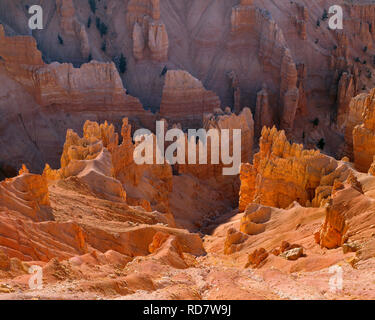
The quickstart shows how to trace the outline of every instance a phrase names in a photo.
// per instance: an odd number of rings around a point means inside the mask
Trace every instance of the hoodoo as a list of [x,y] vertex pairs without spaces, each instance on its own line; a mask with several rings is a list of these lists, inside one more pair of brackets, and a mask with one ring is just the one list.
[[[222,1],[182,0],[66,0],[44,1],[0,0],[0,300],[240,300],[375,300],[375,1],[353,0],[321,1],[227,0]],[[190,303],[181,307],[145,302],[137,315],[178,318],[179,314],[233,317],[231,303],[210,304]]]

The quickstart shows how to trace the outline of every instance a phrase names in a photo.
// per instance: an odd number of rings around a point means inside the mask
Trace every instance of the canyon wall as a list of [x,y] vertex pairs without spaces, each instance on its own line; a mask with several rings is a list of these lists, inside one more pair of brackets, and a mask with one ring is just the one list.
[[[345,115],[351,98],[373,86],[373,18],[374,5],[340,3],[344,9],[346,27],[343,31],[327,30],[328,19],[323,14],[329,3],[323,0],[319,10],[305,1],[286,2],[279,5],[271,1],[229,1],[221,3],[205,3],[195,0],[188,3],[178,0],[173,4],[169,1],[133,0],[125,3],[109,0],[105,4],[96,0],[96,9],[92,11],[88,3],[79,6],[77,2],[70,0],[59,0],[56,4],[44,3],[45,29],[32,33],[42,54],[36,50],[31,38],[5,37],[8,48],[12,48],[11,41],[16,42],[20,52],[26,51],[21,46],[27,46],[29,54],[22,59],[23,52],[18,58],[26,62],[17,66],[3,48],[4,57],[8,55],[9,63],[6,67],[9,72],[14,68],[13,77],[31,89],[29,93],[42,99],[51,97],[51,101],[45,102],[70,104],[65,95],[73,96],[72,103],[91,105],[97,103],[95,107],[87,106],[83,108],[94,112],[89,119],[104,121],[103,110],[95,111],[99,104],[121,109],[125,103],[127,112],[119,117],[113,113],[110,120],[119,129],[122,117],[127,115],[131,121],[136,117],[147,127],[152,127],[153,116],[143,113],[137,101],[128,95],[122,98],[119,76],[130,94],[136,96],[145,107],[161,112],[166,117],[165,107],[182,110],[181,101],[173,100],[173,95],[164,96],[163,89],[168,81],[166,74],[168,70],[183,70],[192,75],[201,82],[203,87],[219,99],[211,102],[223,109],[228,105],[238,114],[245,107],[249,107],[254,115],[256,136],[260,136],[261,127],[275,125],[286,131],[288,137],[302,143],[303,130],[316,118],[320,119],[319,134],[326,142],[325,152],[338,157],[341,152],[334,147],[343,141]],[[27,10],[22,6],[18,6],[8,0],[3,0],[0,18],[7,35],[30,35],[27,25]],[[83,77],[105,82],[103,94],[91,99],[86,96],[96,85],[86,88],[81,84],[69,83],[63,78],[57,82],[55,72],[66,74],[75,78],[81,72]],[[40,84],[34,84],[28,74],[39,75],[32,70],[41,67],[39,78]],[[118,66],[122,56],[122,71],[117,77],[112,61]],[[86,64],[91,58],[107,64],[91,66]],[[62,65],[45,66],[40,57],[49,62],[58,61]],[[5,7],[18,17],[20,21],[11,21]],[[70,126],[77,130],[82,127],[84,120]],[[46,80],[56,82],[53,88],[45,85]],[[62,96],[52,98],[54,89]],[[85,92],[85,98],[80,97],[77,91]],[[267,99],[264,95],[263,88],[267,88]],[[177,119],[170,119],[174,122],[182,122]],[[39,151],[33,150],[36,158]],[[72,84],[72,90],[65,87]],[[25,125],[30,136],[30,128]],[[81,66],[82,71],[74,70]],[[25,123],[26,116],[21,112]],[[257,99],[260,91],[262,98]]]
[[[71,127],[79,132],[87,119],[98,120],[110,120],[120,127],[122,116],[126,115],[139,126],[153,128],[155,116],[144,110],[138,99],[127,94],[114,63],[107,63],[92,61],[76,69],[72,64],[60,63],[45,64],[33,38],[28,36],[7,37],[4,33],[3,25],[0,25],[0,74],[5,85],[2,89],[2,95],[7,98],[1,100],[3,118],[4,138],[14,135],[25,135],[24,139],[7,147],[8,151],[1,156],[6,164],[19,168],[24,161],[32,168],[41,171],[42,162],[47,162],[56,168],[59,157],[59,147],[63,145],[64,131]],[[16,108],[12,108],[14,101],[18,101]],[[28,154],[27,160],[23,157]]]
[[184,127],[191,128],[202,126],[203,116],[206,113],[211,113],[216,109],[220,108],[220,100],[214,93],[205,89],[200,81],[189,74],[188,72],[180,70],[167,71],[163,92],[162,100],[160,108],[160,115],[171,122],[180,122]]

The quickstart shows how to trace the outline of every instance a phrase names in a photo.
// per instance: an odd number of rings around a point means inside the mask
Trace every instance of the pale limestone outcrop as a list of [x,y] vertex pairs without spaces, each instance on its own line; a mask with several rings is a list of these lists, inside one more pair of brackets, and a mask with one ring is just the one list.
[[164,24],[158,21],[154,21],[149,24],[148,37],[148,47],[151,52],[151,59],[154,61],[164,61],[168,60],[168,55],[169,43],[168,34],[166,28]]
[[142,107],[137,99],[126,94],[120,77],[114,63],[103,63],[93,61],[83,65],[79,69],[70,64],[65,64],[53,63],[45,67],[38,69],[34,74],[34,81],[37,91],[37,100],[42,106],[46,106],[54,104],[61,105],[66,104],[75,105],[79,108],[86,108],[88,106],[107,109],[109,105],[113,111],[124,109],[125,106],[129,107],[129,113],[141,112]]
[[162,100],[160,108],[160,115],[169,121],[174,122],[178,122],[187,127],[202,125],[202,118],[205,113],[212,113],[215,109],[220,108],[220,101],[218,97],[214,92],[206,90],[200,81],[185,71],[181,70],[169,70],[166,75],[165,83],[163,89]]
[[73,0],[57,0],[56,3],[57,9],[57,13],[60,19],[60,28],[62,32],[61,36],[76,39],[79,41],[82,58],[85,60],[89,58],[90,52],[90,47],[88,35],[85,26],[77,20]]
[[131,0],[128,5],[127,16],[127,22],[129,27],[131,26],[140,19],[144,16],[148,16],[152,18],[154,20],[159,20],[160,18],[160,0]]
[[137,21],[134,25],[132,37],[133,39],[133,54],[136,59],[139,60],[143,59],[144,55],[145,45],[145,41],[144,34],[143,30],[141,26]]
[[169,39],[165,24],[160,19],[160,0],[131,0],[128,5],[128,7],[126,19],[128,28],[132,29],[133,51],[134,57],[138,60],[149,59],[160,62],[168,60]]

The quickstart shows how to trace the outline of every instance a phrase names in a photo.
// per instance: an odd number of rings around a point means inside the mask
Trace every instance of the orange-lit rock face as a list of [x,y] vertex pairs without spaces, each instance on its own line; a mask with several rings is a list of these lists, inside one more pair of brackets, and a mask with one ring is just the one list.
[[214,93],[205,89],[200,81],[185,71],[179,70],[167,72],[163,92],[162,100],[160,108],[160,112],[161,116],[172,122],[179,122],[185,127],[194,128],[202,125],[203,115],[206,113],[212,113],[215,109],[220,108],[220,100]]
[[87,248],[83,232],[81,228],[75,223],[69,222],[61,224],[54,221],[50,203],[48,186],[46,178],[39,175],[30,174],[24,166],[19,176],[0,182],[0,246],[2,246],[10,257],[16,257],[22,260],[34,260],[47,261],[54,257],[69,257],[75,254],[83,253]]
[[170,235],[162,232],[159,232],[154,235],[152,243],[149,246],[149,252],[152,253],[153,253],[162,246],[164,242],[168,239],[169,236]]
[[270,219],[271,215],[271,208],[267,207],[264,207],[254,204],[247,206],[246,211],[241,219],[240,228],[241,232],[250,235],[255,235],[261,233],[265,231],[265,227],[264,223]]
[[114,64],[108,63],[92,62],[84,65],[80,68],[74,68],[72,64],[66,64],[54,63],[47,65],[43,62],[40,51],[37,49],[35,40],[31,37],[8,37],[4,35],[3,28],[4,27],[0,26],[0,56],[4,59],[6,68],[15,79],[23,85],[35,98],[40,105],[47,106],[55,104],[60,105],[76,105],[84,108],[88,106],[100,106],[111,105],[118,108],[128,104],[133,111],[142,110],[141,106],[136,99],[126,95],[121,80]]
[[316,150],[303,150],[302,145],[290,144],[287,140],[284,131],[279,131],[275,128],[264,128],[262,132],[262,136],[260,140],[260,152],[254,156],[253,165],[249,164],[242,164],[240,176],[241,182],[239,210],[244,211],[247,205],[252,202],[280,208],[285,208],[295,201],[305,206],[318,206],[322,205],[325,199],[330,196],[335,179],[339,179],[341,181],[346,179],[350,170],[347,163],[338,163],[336,160],[325,155]]
[[242,249],[244,245],[244,243],[248,238],[247,234],[245,234],[234,229],[235,228],[229,228],[227,232],[226,238],[224,244],[224,254],[228,255],[238,251]]
[[61,160],[61,169],[57,170],[53,170],[48,166],[46,167],[43,175],[51,180],[65,179],[71,177],[77,177],[99,196],[112,200],[126,201],[126,194],[120,182],[112,177],[113,171],[112,158],[109,150],[113,150],[118,144],[118,136],[114,131],[114,127],[106,122],[100,125],[95,122],[87,121],[84,126],[83,131],[83,136],[81,139],[73,130],[68,130]]
[[[368,200],[363,194],[362,185],[354,175],[350,174],[344,184],[341,185],[339,189],[335,191],[331,201],[326,205],[326,215],[324,223],[320,231],[319,242],[322,247],[325,247],[330,249],[342,246],[348,239],[350,234],[348,230],[352,231],[356,226],[356,216],[363,214],[366,209],[368,209]],[[356,205],[357,209],[353,209]]]
[[45,178],[39,175],[30,174],[24,168],[17,177],[0,182],[0,206],[5,207],[11,210],[19,211],[23,215],[34,221],[41,221],[48,217],[48,210],[43,210],[50,206],[47,181]]
[[254,250],[252,253],[249,254],[248,258],[248,262],[246,266],[251,266],[255,268],[262,266],[267,258],[269,254],[268,253],[264,248]]
[[2,64],[5,60],[5,67],[9,73],[13,75],[17,81],[26,86],[30,90],[32,90],[33,84],[32,76],[35,70],[36,70],[44,65],[42,58],[41,52],[37,50],[37,45],[34,38],[26,36],[8,37],[5,35],[3,26],[0,23],[0,55],[2,58]]
[[134,147],[131,136],[131,126],[124,117],[121,133],[122,137],[122,144],[118,144],[119,138],[112,124],[104,123],[100,125],[96,122],[86,121],[83,128],[83,138],[73,131],[68,129],[61,159],[61,168],[57,170],[52,170],[49,165],[46,165],[43,176],[52,181],[72,177],[76,177],[85,184],[99,197],[115,201],[126,201],[126,193],[129,192],[131,205],[140,206],[149,211],[153,209],[168,214],[169,220],[173,225],[173,218],[170,214],[169,205],[169,194],[172,189],[172,170],[169,164],[159,165],[138,165],[133,160]]
[[134,161],[133,155],[135,147],[133,144],[131,136],[131,125],[129,124],[127,119],[124,119],[121,132],[122,138],[122,143],[114,148],[112,152],[113,174],[125,187],[129,194],[133,198],[147,200],[153,209],[166,213],[169,212],[169,194],[172,189],[172,167],[168,164],[159,165],[155,164],[151,165],[146,164],[142,165],[138,165]]

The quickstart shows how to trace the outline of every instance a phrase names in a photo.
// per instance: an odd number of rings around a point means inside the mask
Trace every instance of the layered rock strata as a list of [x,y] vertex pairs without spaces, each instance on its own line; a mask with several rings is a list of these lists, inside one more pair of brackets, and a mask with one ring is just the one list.
[[216,94],[211,91],[206,90],[200,81],[185,71],[179,70],[169,70],[166,75],[161,104],[160,109],[160,115],[168,120],[168,121],[181,123],[183,127],[193,128],[202,125],[203,115],[206,113],[211,113],[216,109],[220,108],[220,101]]

